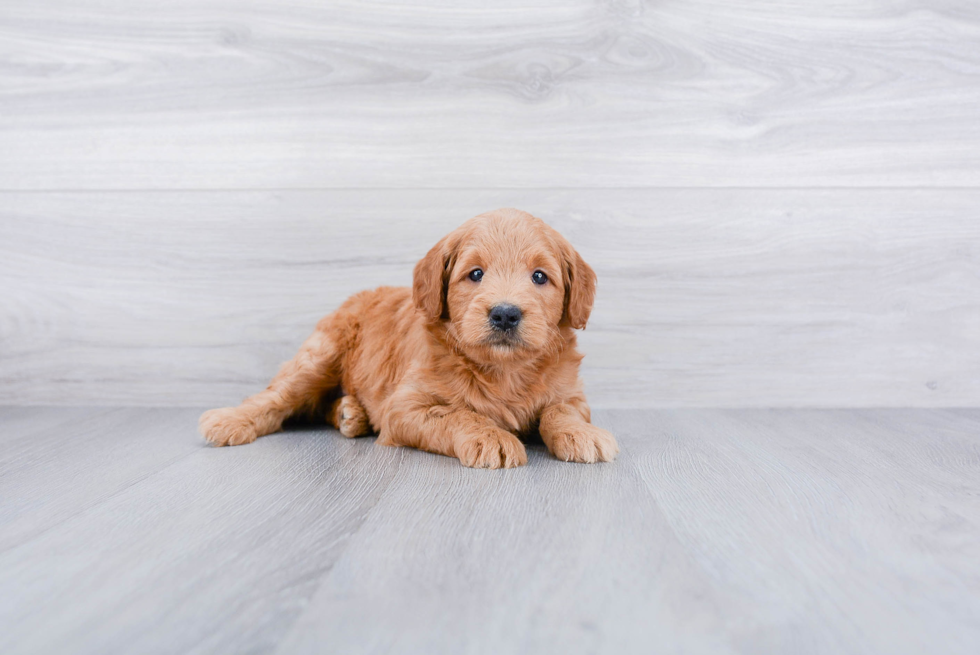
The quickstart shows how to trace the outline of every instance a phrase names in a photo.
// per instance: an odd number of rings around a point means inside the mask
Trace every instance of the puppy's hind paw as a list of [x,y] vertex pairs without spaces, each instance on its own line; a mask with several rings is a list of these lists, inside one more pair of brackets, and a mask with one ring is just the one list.
[[552,436],[550,441],[549,448],[556,458],[564,461],[585,463],[606,462],[612,461],[620,450],[612,434],[605,430],[586,423],[570,429],[564,430]]
[[345,395],[336,401],[332,410],[332,423],[344,437],[352,438],[366,435],[371,431],[366,411],[360,403],[353,396]]
[[258,431],[253,421],[237,408],[221,408],[205,412],[199,419],[199,430],[201,434],[207,441],[216,446],[241,445],[253,442],[259,436]]

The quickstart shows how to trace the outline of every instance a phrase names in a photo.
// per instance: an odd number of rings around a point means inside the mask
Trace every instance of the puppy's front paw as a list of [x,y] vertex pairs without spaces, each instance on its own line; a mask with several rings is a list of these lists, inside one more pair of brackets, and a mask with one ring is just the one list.
[[524,445],[512,434],[503,430],[495,428],[484,431],[477,435],[469,436],[456,445],[455,452],[457,457],[464,466],[476,468],[513,468],[527,463],[527,455]]
[[549,444],[549,450],[559,459],[571,462],[591,463],[612,461],[615,457],[619,450],[615,439],[612,434],[605,430],[588,423],[583,423],[570,429],[563,430],[552,436]]
[[258,432],[254,423],[247,415],[237,408],[221,408],[204,412],[199,421],[199,431],[210,443],[217,446],[240,445],[253,442],[258,436]]

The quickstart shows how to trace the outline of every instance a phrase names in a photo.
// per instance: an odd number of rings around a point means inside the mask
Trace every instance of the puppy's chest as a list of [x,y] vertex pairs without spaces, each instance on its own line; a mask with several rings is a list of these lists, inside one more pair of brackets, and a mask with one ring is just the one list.
[[475,411],[490,418],[503,428],[522,432],[527,430],[537,419],[542,409],[546,406],[551,395],[547,383],[542,380],[509,380],[504,383],[497,382],[488,384],[475,381],[468,385],[460,399],[466,405]]

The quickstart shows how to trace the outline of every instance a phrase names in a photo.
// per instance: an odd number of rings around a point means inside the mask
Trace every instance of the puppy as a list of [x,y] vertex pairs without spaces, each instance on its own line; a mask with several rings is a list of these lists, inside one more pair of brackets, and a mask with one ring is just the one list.
[[380,445],[407,446],[454,457],[467,467],[510,468],[525,464],[528,458],[520,437],[537,430],[550,452],[563,461],[587,462],[612,461],[619,449],[611,433],[592,425],[578,370],[582,355],[577,352],[574,329],[584,328],[591,311],[596,285],[596,274],[562,236],[539,219],[519,210],[503,209],[475,217],[439,241],[415,267],[412,289],[385,287],[352,295],[337,311],[322,319],[294,359],[284,364],[267,389],[245,400],[239,407],[210,410],[200,418],[200,432],[214,445],[241,445],[280,429],[284,420],[293,415],[316,415],[318,409],[346,438],[377,432]]

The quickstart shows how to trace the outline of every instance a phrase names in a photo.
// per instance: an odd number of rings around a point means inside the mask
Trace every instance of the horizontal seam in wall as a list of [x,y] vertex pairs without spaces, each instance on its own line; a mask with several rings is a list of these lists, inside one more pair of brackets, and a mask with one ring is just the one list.
[[581,192],[598,191],[674,191],[688,190],[695,191],[980,191],[980,185],[974,186],[625,186],[577,187],[358,187],[242,187],[220,188],[83,188],[79,189],[65,188],[13,189],[0,188],[0,194],[41,194],[60,193],[64,194],[105,193],[221,193],[292,192],[326,192],[427,191],[458,192],[462,191],[485,192],[577,191]]

